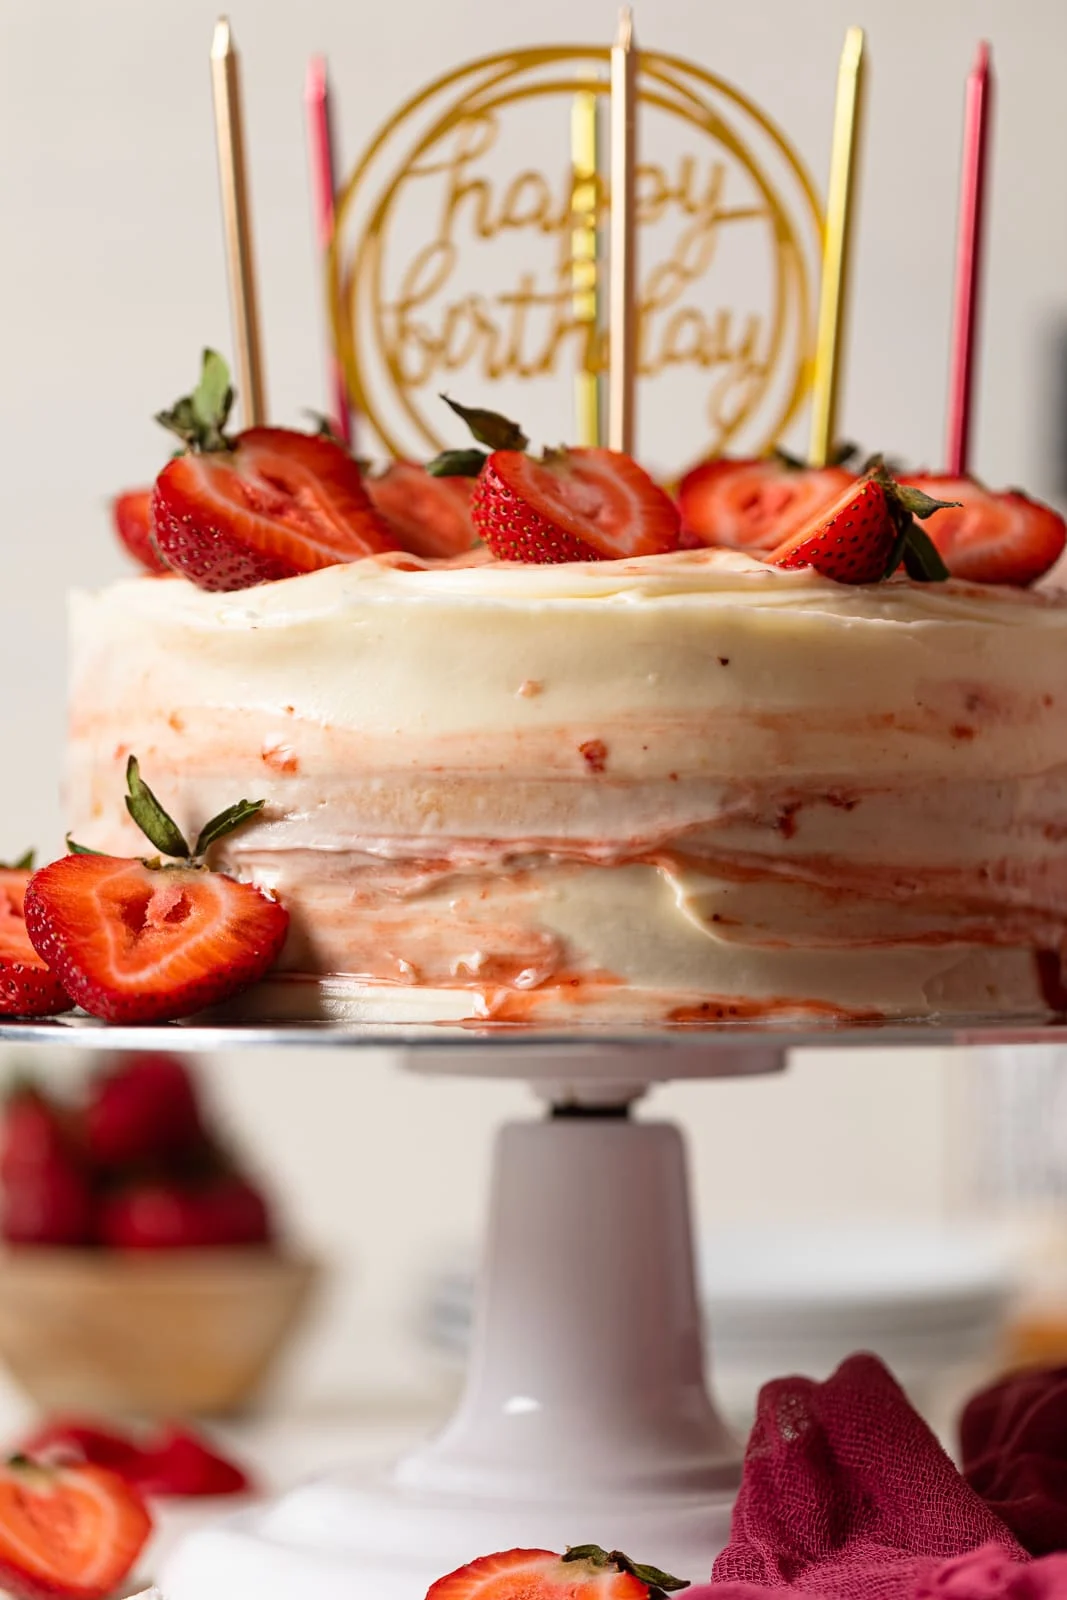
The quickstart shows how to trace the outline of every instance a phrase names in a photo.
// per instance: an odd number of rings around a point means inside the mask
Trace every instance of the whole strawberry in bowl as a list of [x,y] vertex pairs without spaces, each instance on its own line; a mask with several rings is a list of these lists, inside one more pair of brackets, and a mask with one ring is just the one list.
[[288,1244],[271,1195],[233,1152],[186,1061],[155,1051],[117,1056],[62,1105],[37,1085],[17,1084],[0,1114],[0,1231],[7,1247],[0,1276],[0,1357],[23,1388],[45,1411],[79,1415],[172,1417],[245,1408],[300,1325],[318,1277],[317,1263]]

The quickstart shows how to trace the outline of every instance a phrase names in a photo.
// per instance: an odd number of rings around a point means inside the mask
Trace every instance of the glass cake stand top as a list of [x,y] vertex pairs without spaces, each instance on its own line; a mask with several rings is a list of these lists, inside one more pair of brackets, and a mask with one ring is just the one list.
[[480,1053],[484,1050],[529,1053],[557,1050],[654,1049],[681,1058],[690,1053],[736,1052],[816,1048],[988,1047],[998,1045],[1067,1044],[1067,1018],[977,1014],[847,1024],[830,1019],[810,1018],[787,1024],[779,1018],[764,1022],[748,1019],[671,1028],[609,1025],[551,1026],[481,1023],[445,1024],[372,1021],[189,1022],[144,1026],[109,1025],[78,1013],[48,1021],[21,1021],[0,1018],[0,1043],[74,1047],[100,1051],[159,1049],[198,1052],[251,1048],[366,1048]]

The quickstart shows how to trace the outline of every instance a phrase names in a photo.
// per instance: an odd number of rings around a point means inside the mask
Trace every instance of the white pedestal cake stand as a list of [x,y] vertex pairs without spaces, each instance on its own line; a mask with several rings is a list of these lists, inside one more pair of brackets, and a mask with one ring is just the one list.
[[733,1076],[778,1071],[792,1046],[1056,1042],[1067,1028],[994,1025],[888,1027],[784,1033],[745,1025],[671,1035],[490,1033],[359,1025],[110,1029],[76,1022],[0,1025],[0,1039],[119,1048],[222,1049],[236,1046],[320,1043],[401,1047],[414,1070],[528,1080],[545,1105],[540,1118],[505,1126],[497,1135],[488,1233],[466,1386],[457,1412],[436,1439],[379,1473],[336,1475],[308,1483],[271,1504],[227,1517],[186,1538],[162,1575],[167,1600],[420,1600],[433,1580],[479,1554],[519,1546],[559,1549],[583,1541],[621,1548],[694,1581],[704,1580],[727,1537],[741,1448],[720,1421],[705,1386],[701,1319],[695,1286],[688,1191],[682,1135],[671,1125],[630,1119],[630,1108],[649,1086],[674,1079]]

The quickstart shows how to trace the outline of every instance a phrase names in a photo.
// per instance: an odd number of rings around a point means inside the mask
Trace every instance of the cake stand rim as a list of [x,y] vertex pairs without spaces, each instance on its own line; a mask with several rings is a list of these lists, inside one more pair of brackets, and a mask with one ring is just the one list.
[[229,1022],[196,1020],[146,1025],[112,1024],[78,1013],[47,1020],[0,1018],[0,1045],[68,1047],[92,1051],[161,1050],[196,1053],[252,1048],[367,1048],[428,1054],[515,1052],[522,1054],[656,1050],[679,1060],[694,1053],[786,1052],[800,1049],[945,1048],[1067,1044],[1067,1017],[1038,1018],[1031,1015],[963,1015],[861,1022],[811,1018],[794,1025],[746,1019],[671,1027],[528,1025],[336,1021]]

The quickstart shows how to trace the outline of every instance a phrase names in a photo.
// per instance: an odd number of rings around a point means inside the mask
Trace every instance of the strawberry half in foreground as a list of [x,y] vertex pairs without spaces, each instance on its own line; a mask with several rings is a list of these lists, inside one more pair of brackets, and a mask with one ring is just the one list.
[[756,552],[773,550],[830,506],[855,480],[852,474],[839,465],[813,469],[780,454],[763,459],[715,459],[695,467],[682,480],[677,494],[686,544],[718,546]]
[[165,562],[204,589],[225,591],[246,588],[400,547],[369,499],[358,465],[340,444],[328,437],[279,428],[256,427],[230,437],[225,431],[234,396],[226,363],[213,351],[204,352],[201,380],[194,392],[156,419],[182,440],[185,450],[169,462],[156,480],[152,500],[153,539]]
[[5,1593],[30,1600],[102,1600],[116,1592],[130,1572],[151,1531],[152,1521],[139,1493],[114,1472],[91,1464],[48,1466],[17,1456],[0,1469],[0,1585]]
[[788,568],[811,567],[824,576],[843,584],[868,584],[890,577],[903,563],[908,576],[918,581],[942,581],[950,575],[930,537],[917,522],[945,509],[952,503],[936,500],[918,490],[900,486],[878,462],[871,472],[847,487],[830,507],[825,508],[764,558],[770,564]]
[[474,437],[491,451],[447,451],[428,466],[433,475],[479,476],[469,505],[473,523],[490,551],[500,560],[539,564],[594,561],[664,553],[679,548],[679,514],[672,500],[632,458],[620,452],[596,448],[547,450],[539,459],[526,453],[527,439],[519,426],[491,412],[466,408],[442,395],[451,408],[466,421]]
[[0,1016],[39,1017],[55,1015],[73,1009],[73,1002],[32,945],[24,920],[24,896],[32,874],[32,853],[12,867],[0,867]]
[[425,1600],[580,1600],[666,1600],[667,1593],[689,1587],[688,1581],[675,1578],[653,1567],[638,1565],[618,1551],[605,1551],[595,1544],[570,1547],[564,1555],[537,1549],[517,1549],[479,1558],[432,1584]]
[[952,576],[974,582],[995,583],[1024,587],[1034,582],[1053,566],[1064,550],[1067,534],[1064,519],[1049,507],[1028,497],[1020,490],[992,492],[972,478],[952,478],[923,474],[902,477],[902,484],[954,503],[954,508],[938,516],[930,534]]
[[206,824],[192,848],[141,778],[135,757],[127,766],[127,810],[152,844],[171,860],[117,858],[71,846],[72,853],[33,874],[25,896],[26,927],[37,953],[50,965],[71,997],[89,1013],[115,1023],[163,1022],[185,1017],[225,1000],[262,978],[282,950],[289,922],[287,910],[255,886],[209,870],[202,861],[209,847],[260,811],[264,802],[240,801]]

